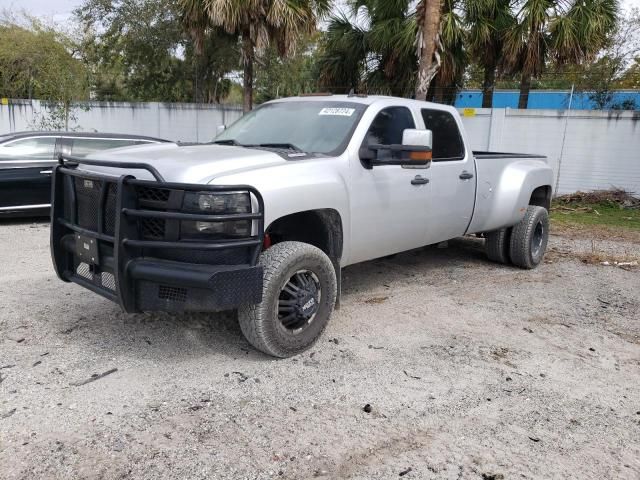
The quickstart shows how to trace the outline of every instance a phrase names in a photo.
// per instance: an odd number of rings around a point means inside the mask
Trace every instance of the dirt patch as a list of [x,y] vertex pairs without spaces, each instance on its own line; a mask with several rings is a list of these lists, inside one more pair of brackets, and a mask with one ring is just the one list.
[[561,259],[567,259],[569,258],[578,260],[585,264],[608,267],[616,267],[631,271],[636,270],[640,268],[640,255],[621,253],[612,253],[599,250],[594,246],[591,251],[577,251],[569,249],[563,249],[556,247],[550,247],[545,257],[545,263],[552,263]]
[[379,304],[383,303],[388,300],[389,297],[385,296],[383,297],[376,297],[370,298],[365,300],[364,303],[369,304]]
[[[0,475],[3,480],[42,478],[78,479],[237,478],[263,479],[512,478],[640,478],[640,272],[584,263],[583,256],[593,251],[592,236],[552,235],[547,262],[531,272],[487,262],[479,238],[451,240],[447,249],[426,248],[344,269],[342,304],[315,348],[293,359],[275,360],[253,351],[242,336],[234,314],[122,314],[115,305],[79,287],[57,281],[50,263],[47,224],[0,224]],[[603,239],[595,243],[597,251],[616,259],[640,255],[638,243],[621,238]]]
[[640,245],[640,231],[633,229],[627,229],[614,226],[602,225],[583,225],[572,223],[568,223],[552,222],[553,234],[576,240],[583,239],[593,239],[603,241],[615,241],[623,243],[631,243],[636,245]]

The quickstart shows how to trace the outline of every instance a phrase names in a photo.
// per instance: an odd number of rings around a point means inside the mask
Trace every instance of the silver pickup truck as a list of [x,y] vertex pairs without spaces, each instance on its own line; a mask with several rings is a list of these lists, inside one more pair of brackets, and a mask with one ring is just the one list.
[[548,235],[548,213],[552,192],[552,171],[541,156],[471,151],[457,110],[441,105],[393,97],[320,95],[282,99],[264,104],[221,132],[213,143],[204,145],[163,144],[122,148],[82,158],[62,157],[53,172],[51,247],[56,272],[63,281],[72,281],[119,304],[125,312],[156,311],[215,311],[237,308],[240,326],[248,341],[262,352],[279,357],[292,356],[310,347],[321,335],[340,296],[341,270],[345,266],[474,233],[484,236],[489,260],[533,269],[544,256]]

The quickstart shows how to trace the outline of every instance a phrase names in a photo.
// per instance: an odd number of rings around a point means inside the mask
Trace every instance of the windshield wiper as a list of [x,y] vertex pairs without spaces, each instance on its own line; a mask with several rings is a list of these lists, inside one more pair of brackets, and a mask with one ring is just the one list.
[[216,144],[225,145],[242,146],[236,140],[232,139],[228,139],[224,140],[217,140],[212,143]]
[[291,150],[297,153],[305,153],[302,149],[293,144],[289,143],[274,142],[272,143],[248,144],[242,144],[233,139],[226,139],[222,140],[217,140],[213,142],[214,144],[227,145],[238,146],[243,147],[254,148],[258,147],[269,148],[286,149]]

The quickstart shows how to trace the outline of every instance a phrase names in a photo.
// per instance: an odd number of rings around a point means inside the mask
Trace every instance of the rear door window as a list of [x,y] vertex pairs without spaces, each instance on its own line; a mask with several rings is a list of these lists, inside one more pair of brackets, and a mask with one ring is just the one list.
[[437,110],[426,109],[422,109],[421,113],[425,124],[425,128],[432,131],[433,135],[433,144],[432,149],[433,161],[452,161],[464,159],[465,153],[465,147],[456,120],[449,112]]
[[73,156],[80,157],[85,156],[93,152],[116,148],[142,144],[151,142],[142,140],[128,139],[104,139],[82,138],[74,138],[72,141],[71,155]]
[[54,159],[55,148],[57,137],[50,136],[44,137],[35,137],[20,139],[0,145],[0,161],[29,161],[50,160]]

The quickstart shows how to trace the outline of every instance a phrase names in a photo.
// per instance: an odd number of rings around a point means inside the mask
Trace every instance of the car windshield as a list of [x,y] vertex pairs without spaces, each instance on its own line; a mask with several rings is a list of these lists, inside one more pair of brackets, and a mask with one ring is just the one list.
[[334,155],[342,153],[362,113],[366,109],[366,105],[350,102],[296,101],[266,104],[248,113],[215,138],[215,142],[244,146],[282,148],[311,153]]

